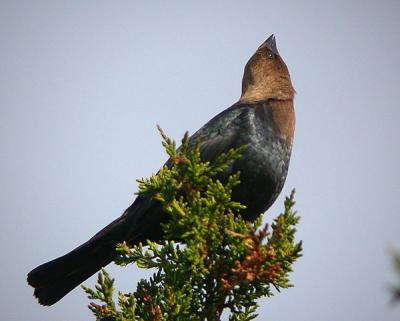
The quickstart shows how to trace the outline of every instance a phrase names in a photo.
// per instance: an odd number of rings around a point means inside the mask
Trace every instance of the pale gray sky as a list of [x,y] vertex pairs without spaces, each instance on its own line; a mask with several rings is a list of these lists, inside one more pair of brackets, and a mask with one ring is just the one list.
[[[400,1],[394,1],[18,1],[1,0],[0,5],[0,135],[1,145],[0,172],[1,253],[0,308],[4,321],[31,320],[92,320],[83,291],[78,288],[50,309],[39,306],[25,280],[26,273],[39,264],[63,254],[80,244],[121,213],[131,202],[137,186],[135,180],[156,171],[165,159],[154,124],[159,123],[171,137],[179,140],[186,129],[192,133],[213,116],[235,102],[239,98],[243,66],[259,45],[273,32],[277,38],[278,48],[288,65],[296,91],[297,127],[292,161],[283,194],[288,194],[294,186],[297,190],[297,208],[302,217],[298,235],[304,242],[304,255],[295,266],[292,281],[297,286],[267,300],[262,300],[259,320],[290,321],[394,321],[400,319],[400,306],[390,307],[388,286],[394,279],[389,253],[392,247],[400,247],[400,224],[398,198],[400,194],[399,112],[400,74]],[[109,268],[123,290],[132,289],[139,278],[146,275],[134,266],[126,269]],[[282,196],[265,217],[269,220],[282,209]],[[85,285],[92,285],[95,279],[90,279]]]

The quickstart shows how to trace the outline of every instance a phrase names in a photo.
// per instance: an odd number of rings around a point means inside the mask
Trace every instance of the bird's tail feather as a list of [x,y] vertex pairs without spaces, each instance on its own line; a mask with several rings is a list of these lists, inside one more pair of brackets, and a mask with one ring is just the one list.
[[125,227],[122,223],[124,217],[120,217],[106,227],[85,243],[65,255],[43,264],[34,269],[28,273],[27,280],[30,285],[35,288],[34,293],[40,304],[49,306],[57,302],[72,290],[103,267],[110,263],[115,256],[115,252],[116,244],[120,241],[120,237],[124,235],[124,231]]
[[[139,196],[131,206],[118,218],[104,228],[85,243],[65,255],[39,266],[28,273],[27,280],[29,284],[35,288],[34,293],[40,304],[49,306],[57,302],[77,286],[113,260],[116,254],[115,250],[117,244],[125,240],[133,244],[149,239],[159,239],[162,234],[160,224],[162,211],[157,202],[149,198],[145,198]],[[142,217],[147,212],[153,213],[147,217]]]
[[[38,299],[39,303],[43,305],[51,305],[57,302],[73,289],[95,273],[100,269],[112,261],[115,253],[115,244],[112,246],[97,248],[96,247],[96,241],[90,241],[65,255],[49,262],[41,265],[36,268],[29,273],[27,279],[28,283],[35,288],[34,294]],[[91,250],[96,248],[96,254],[95,256]]]

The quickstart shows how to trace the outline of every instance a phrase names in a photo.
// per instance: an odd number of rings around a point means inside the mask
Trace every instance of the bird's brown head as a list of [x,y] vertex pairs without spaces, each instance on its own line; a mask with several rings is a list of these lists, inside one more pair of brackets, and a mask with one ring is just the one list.
[[286,100],[292,100],[294,97],[295,91],[292,85],[289,72],[287,67],[280,55],[277,49],[274,35],[271,35],[257,50],[245,66],[244,74],[242,84],[242,94],[240,100],[242,102],[255,102],[269,99]]

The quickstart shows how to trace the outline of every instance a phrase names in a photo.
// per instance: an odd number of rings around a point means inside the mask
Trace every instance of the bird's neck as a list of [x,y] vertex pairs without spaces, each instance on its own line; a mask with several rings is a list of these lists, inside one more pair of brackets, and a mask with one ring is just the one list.
[[292,101],[293,103],[293,95],[292,93],[288,93],[285,91],[277,92],[276,90],[273,92],[266,92],[266,88],[259,88],[259,89],[255,87],[250,90],[247,91],[243,93],[242,94],[239,101],[241,103],[254,104],[260,102],[269,100],[280,101]]
[[246,69],[242,81],[242,93],[240,98],[240,102],[245,103],[254,103],[258,101],[264,101],[269,99],[286,101],[287,100],[293,100],[295,95],[295,91],[292,85],[289,73],[282,75],[275,73],[266,74],[260,71],[249,69],[250,71]]
[[248,102],[240,100],[237,104],[244,104],[248,106],[253,106],[257,110],[263,110],[263,112],[268,112],[273,121],[274,127],[278,132],[280,136],[284,139],[291,148],[293,141],[295,126],[295,115],[293,99],[282,100],[276,99],[262,99]]
[[277,127],[280,133],[286,140],[291,147],[293,141],[295,126],[295,115],[293,99],[283,100],[278,100],[274,99],[269,101],[269,103],[272,112],[272,116]]

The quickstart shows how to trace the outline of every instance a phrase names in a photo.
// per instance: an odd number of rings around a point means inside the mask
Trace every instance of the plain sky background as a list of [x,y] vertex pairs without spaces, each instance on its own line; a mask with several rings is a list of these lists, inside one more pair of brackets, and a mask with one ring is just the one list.
[[[137,186],[135,179],[155,173],[166,159],[155,126],[158,122],[171,137],[179,140],[187,129],[191,134],[212,117],[235,102],[239,98],[244,65],[259,45],[272,33],[276,35],[278,48],[289,67],[297,94],[296,98],[297,128],[289,175],[282,195],[264,218],[269,221],[282,210],[282,199],[294,186],[297,190],[297,208],[302,217],[297,238],[304,240],[304,255],[295,266],[291,278],[296,287],[261,301],[259,320],[290,321],[399,321],[400,306],[390,306],[389,286],[395,279],[390,259],[390,249],[400,248],[399,96],[400,90],[400,1],[77,1],[11,1],[0,0],[0,207],[1,219],[0,248],[0,308],[2,319],[7,321],[94,320],[86,306],[88,302],[81,288],[74,291],[53,307],[47,308],[38,305],[25,281],[26,273],[36,266],[65,253],[86,240],[121,213],[133,201]],[[133,289],[139,278],[149,274],[132,266],[125,269],[109,267],[121,290]],[[94,285],[94,277],[84,284]]]

